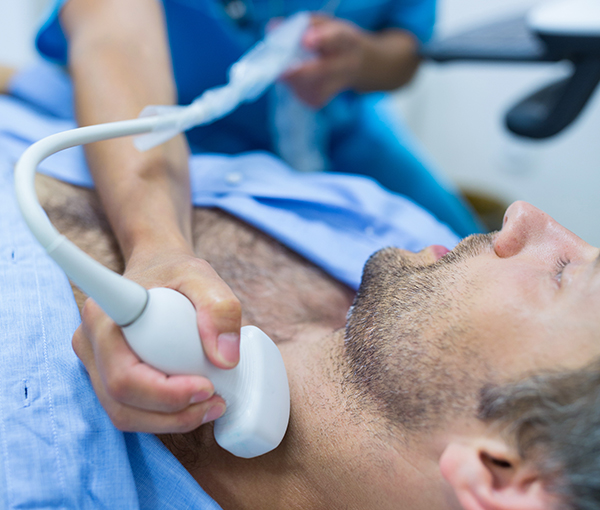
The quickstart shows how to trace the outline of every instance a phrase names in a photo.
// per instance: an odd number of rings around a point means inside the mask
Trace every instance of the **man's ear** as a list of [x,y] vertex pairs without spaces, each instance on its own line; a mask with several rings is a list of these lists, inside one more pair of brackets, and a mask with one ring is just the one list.
[[460,503],[465,510],[546,510],[550,507],[551,497],[545,490],[536,470],[530,466],[523,463],[518,454],[501,439],[486,439],[480,438],[469,442],[452,442],[446,448],[440,459],[440,467],[442,474],[452,487]]

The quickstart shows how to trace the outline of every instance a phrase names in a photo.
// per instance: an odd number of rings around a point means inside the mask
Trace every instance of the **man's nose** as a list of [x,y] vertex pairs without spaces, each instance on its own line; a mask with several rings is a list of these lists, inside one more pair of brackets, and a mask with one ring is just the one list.
[[514,256],[529,248],[541,247],[545,245],[549,248],[558,243],[570,245],[576,244],[577,237],[554,220],[547,214],[525,202],[519,201],[512,204],[505,213],[502,230],[497,234],[494,243],[494,248],[497,255],[503,258]]

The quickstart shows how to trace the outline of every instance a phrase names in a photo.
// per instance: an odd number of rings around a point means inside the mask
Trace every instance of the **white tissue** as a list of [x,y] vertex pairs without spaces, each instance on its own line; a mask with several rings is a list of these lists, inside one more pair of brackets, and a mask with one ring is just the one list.
[[306,12],[301,12],[290,17],[275,28],[261,41],[255,45],[230,67],[228,75],[229,81],[226,85],[207,90],[188,106],[168,106],[154,105],[148,106],[141,112],[140,117],[157,116],[157,122],[152,132],[138,136],[133,140],[138,150],[144,151],[166,142],[178,134],[198,125],[208,124],[230,113],[242,103],[256,99],[280,76],[286,71],[299,65],[310,56],[302,47],[301,39],[310,22],[310,15]]

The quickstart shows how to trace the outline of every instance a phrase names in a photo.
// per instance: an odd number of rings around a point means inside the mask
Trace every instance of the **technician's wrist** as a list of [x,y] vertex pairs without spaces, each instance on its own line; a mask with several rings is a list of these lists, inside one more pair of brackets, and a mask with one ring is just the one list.
[[152,205],[138,203],[139,210],[124,216],[129,217],[113,226],[126,266],[132,257],[138,258],[146,254],[159,253],[165,251],[178,250],[184,252],[193,252],[191,228],[192,209],[191,204],[185,206],[181,204],[177,210],[174,206],[174,202],[159,195]]
[[151,268],[170,260],[176,260],[186,258],[195,257],[193,249],[191,245],[185,237],[181,235],[173,234],[174,235],[140,239],[132,248],[125,260],[126,273],[140,272],[144,272]]

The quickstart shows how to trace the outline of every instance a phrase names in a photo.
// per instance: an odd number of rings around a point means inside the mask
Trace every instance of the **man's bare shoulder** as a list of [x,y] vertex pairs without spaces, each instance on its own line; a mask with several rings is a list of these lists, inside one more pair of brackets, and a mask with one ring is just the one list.
[[[320,324],[334,328],[343,327],[347,310],[355,294],[344,285],[334,280],[314,265],[263,233],[225,212],[214,209],[193,209],[193,231],[196,254],[209,262],[234,291],[242,303],[244,324],[256,324],[278,341],[292,337],[295,329],[305,323]],[[64,183],[43,175],[37,175],[36,188],[42,205],[56,228],[82,249],[101,263],[122,274],[124,263],[95,191]],[[86,296],[74,288],[77,303],[81,308]]]

